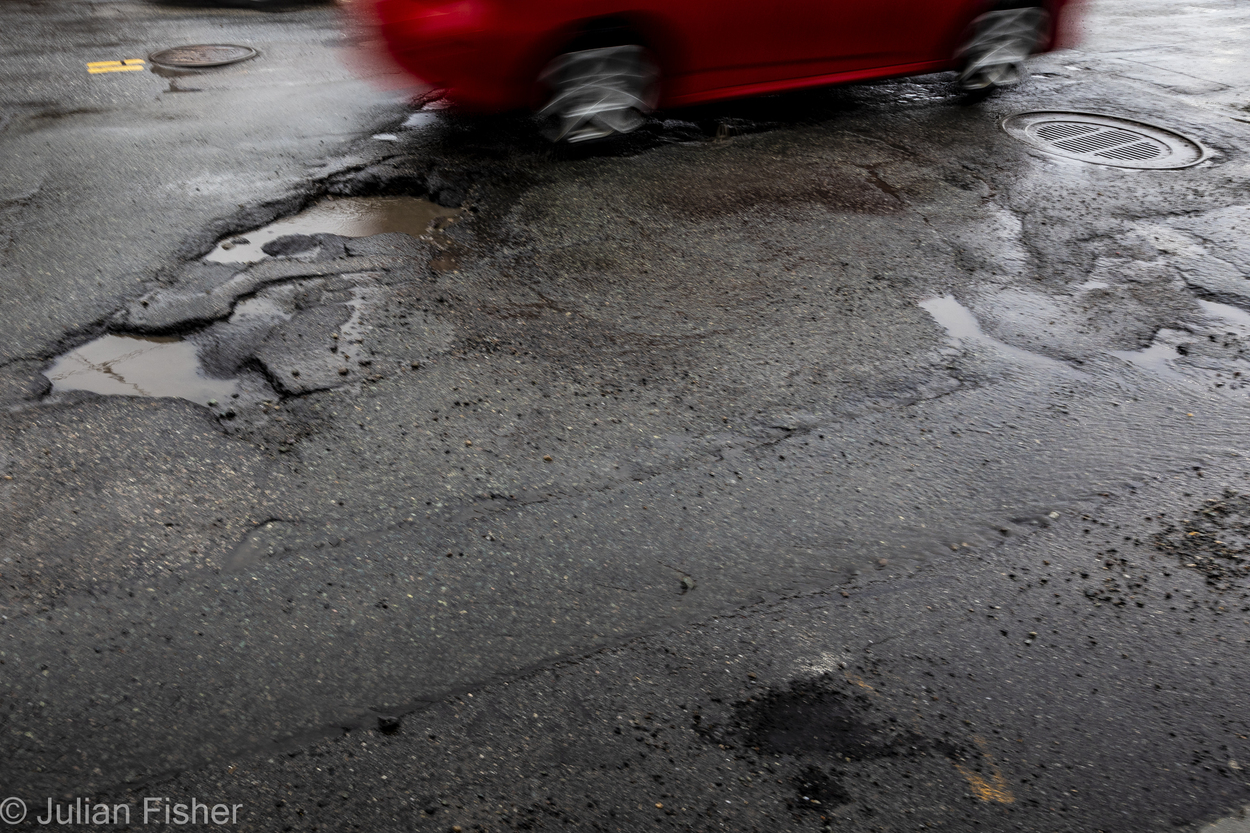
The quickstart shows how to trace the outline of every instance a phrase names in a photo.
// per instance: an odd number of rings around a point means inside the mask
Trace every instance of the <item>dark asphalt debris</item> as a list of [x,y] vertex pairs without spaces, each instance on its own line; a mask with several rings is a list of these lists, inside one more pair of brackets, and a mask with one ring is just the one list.
[[267,242],[262,247],[262,251],[271,256],[290,256],[314,250],[319,244],[317,238],[310,235],[293,234],[282,236]]
[[1250,577],[1250,496],[1225,489],[1220,498],[1209,499],[1178,525],[1169,524],[1153,538],[1157,549],[1175,556],[1183,566],[1196,570],[1205,576],[1209,587],[1220,590],[1230,590],[1238,580]]

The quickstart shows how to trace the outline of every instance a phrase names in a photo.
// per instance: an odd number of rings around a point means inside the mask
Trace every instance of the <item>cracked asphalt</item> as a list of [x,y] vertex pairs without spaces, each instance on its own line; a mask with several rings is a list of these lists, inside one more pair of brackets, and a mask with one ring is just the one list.
[[[1250,474],[1245,455],[1250,296],[1246,7],[1235,1],[1091,3],[1078,48],[1035,58],[1026,84],[979,103],[962,99],[942,74],[662,113],[626,142],[587,150],[552,150],[520,116],[468,117],[412,103],[416,91],[359,57],[359,36],[330,5],[263,10],[133,0],[10,2],[0,9],[4,56],[0,94],[0,502],[0,793],[25,800],[33,828],[50,802],[142,806],[146,797],[240,806],[234,826],[250,830],[901,830],[1240,831],[1249,800]],[[51,389],[54,360],[104,334],[183,340],[238,394],[209,403]],[[1101,112],[1181,131],[1211,152],[1198,167],[1133,172],[1047,156],[1007,136],[1000,121],[1031,109]],[[208,253],[325,200],[420,197],[440,219],[428,234],[350,237],[315,229],[255,263],[209,262]],[[85,65],[194,42],[250,44],[258,58],[212,71],[87,73]]]

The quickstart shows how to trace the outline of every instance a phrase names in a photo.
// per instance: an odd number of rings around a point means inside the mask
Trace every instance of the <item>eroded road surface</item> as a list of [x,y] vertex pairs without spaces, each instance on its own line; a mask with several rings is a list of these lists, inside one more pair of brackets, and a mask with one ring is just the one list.
[[[662,114],[626,142],[573,152],[550,149],[521,117],[467,118],[419,103],[380,68],[364,66],[332,6],[269,13],[172,2],[6,2],[0,155],[0,501],[0,788],[28,805],[27,826],[83,802],[131,807],[132,823],[165,824],[167,804],[236,805],[229,825],[251,830],[1095,830],[1246,829],[1236,817],[1250,801],[1250,466],[1250,270],[1248,9],[1232,1],[1095,3],[1080,48],[1038,58],[1025,85],[980,103],[961,99],[943,74]],[[1146,131],[1099,164],[1059,157],[1007,134],[1004,119],[1037,111],[1067,111],[1046,143],[1125,128]],[[159,48],[236,42],[260,53],[228,67],[176,72],[149,61]],[[1151,130],[1156,125],[1196,154],[1189,167],[1149,169]],[[1082,126],[1083,113],[1130,120]]]

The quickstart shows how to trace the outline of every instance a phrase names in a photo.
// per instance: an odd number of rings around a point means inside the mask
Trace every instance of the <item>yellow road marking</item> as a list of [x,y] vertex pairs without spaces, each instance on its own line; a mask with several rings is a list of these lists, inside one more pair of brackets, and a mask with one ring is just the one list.
[[143,71],[146,67],[146,62],[142,59],[126,59],[122,60],[89,62],[86,66],[89,74],[97,74],[115,72]]
[[874,688],[860,677],[845,671],[844,675],[848,681],[875,694],[876,690]]
[[973,739],[980,748],[984,760],[992,770],[992,777],[988,780],[980,774],[959,764],[954,764],[955,768],[964,776],[973,792],[982,801],[1009,804],[1015,800],[1000,769],[989,752],[988,744],[984,738],[974,734]]

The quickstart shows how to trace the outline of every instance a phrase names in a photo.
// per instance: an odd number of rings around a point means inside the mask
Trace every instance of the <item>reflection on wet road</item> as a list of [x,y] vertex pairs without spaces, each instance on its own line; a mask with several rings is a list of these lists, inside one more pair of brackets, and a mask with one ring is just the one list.
[[[540,143],[527,119],[414,110],[406,97],[373,96],[330,67],[336,29],[330,9],[262,15],[166,5],[45,3],[85,33],[151,52],[143,39],[230,38],[263,46],[259,58],[194,79],[195,95],[171,96],[151,73],[74,74],[94,87],[57,87],[51,70],[9,83],[34,86],[6,117],[2,159],[18,159],[0,182],[0,657],[12,692],[0,707],[5,784],[77,795],[140,786],[160,772],[252,793],[267,826],[346,828],[348,814],[304,799],[336,777],[376,829],[579,818],[608,829],[647,829],[689,810],[725,829],[996,829],[1020,830],[1104,829],[1107,816],[1176,827],[1242,804],[1241,782],[1216,770],[1245,759],[1238,707],[1245,603],[1188,564],[1222,563],[1230,520],[1199,559],[1153,546],[1163,523],[1242,507],[1223,490],[1243,487],[1250,261],[1245,236],[1243,132],[1228,92],[1181,94],[1146,70],[1116,75],[1125,60],[1084,53],[1043,58],[1021,90],[974,104],[955,94],[946,75],[667,112],[615,146],[559,151]],[[1039,152],[1002,131],[1013,112],[1096,108],[1169,124],[1184,123],[1214,155],[1185,171],[1128,172]],[[1189,707],[1190,733],[1169,739],[1164,698],[1207,703],[1217,690],[1221,718]],[[578,778],[601,785],[561,807],[562,818],[528,806]],[[382,764],[332,776],[318,768],[325,749]],[[535,702],[460,719],[487,693],[497,701],[522,688]],[[1154,792],[1085,791],[1088,771]],[[1151,747],[1170,768],[1147,777],[1133,769]],[[0,23],[29,20],[37,7],[0,7]],[[655,656],[633,647],[586,657],[641,635]],[[1038,808],[1073,807],[1067,829]],[[339,735],[308,755],[272,754]],[[1157,2],[1154,14],[1196,16]]]
[[195,345],[173,337],[143,337],[108,335],[71,351],[58,359],[46,373],[57,391],[79,390],[108,395],[155,397],[177,397],[204,405],[227,399],[238,392],[234,381],[208,378],[201,370]]
[[352,238],[366,237],[386,233],[401,233],[428,240],[433,226],[443,227],[460,213],[459,209],[442,207],[423,198],[396,196],[392,197],[357,197],[327,198],[294,215],[224,241],[205,257],[206,261],[220,263],[246,263],[260,261],[271,253],[312,254],[317,247],[316,241],[293,240],[288,247],[274,247],[274,242],[286,237],[299,236],[306,238],[318,234],[329,234]]
[[985,334],[982,330],[973,313],[948,294],[939,298],[932,298],[921,302],[920,306],[932,315],[936,321],[944,327],[957,345],[980,345],[1004,357],[1037,369],[1074,374],[1072,368],[1059,361],[1006,344]]

